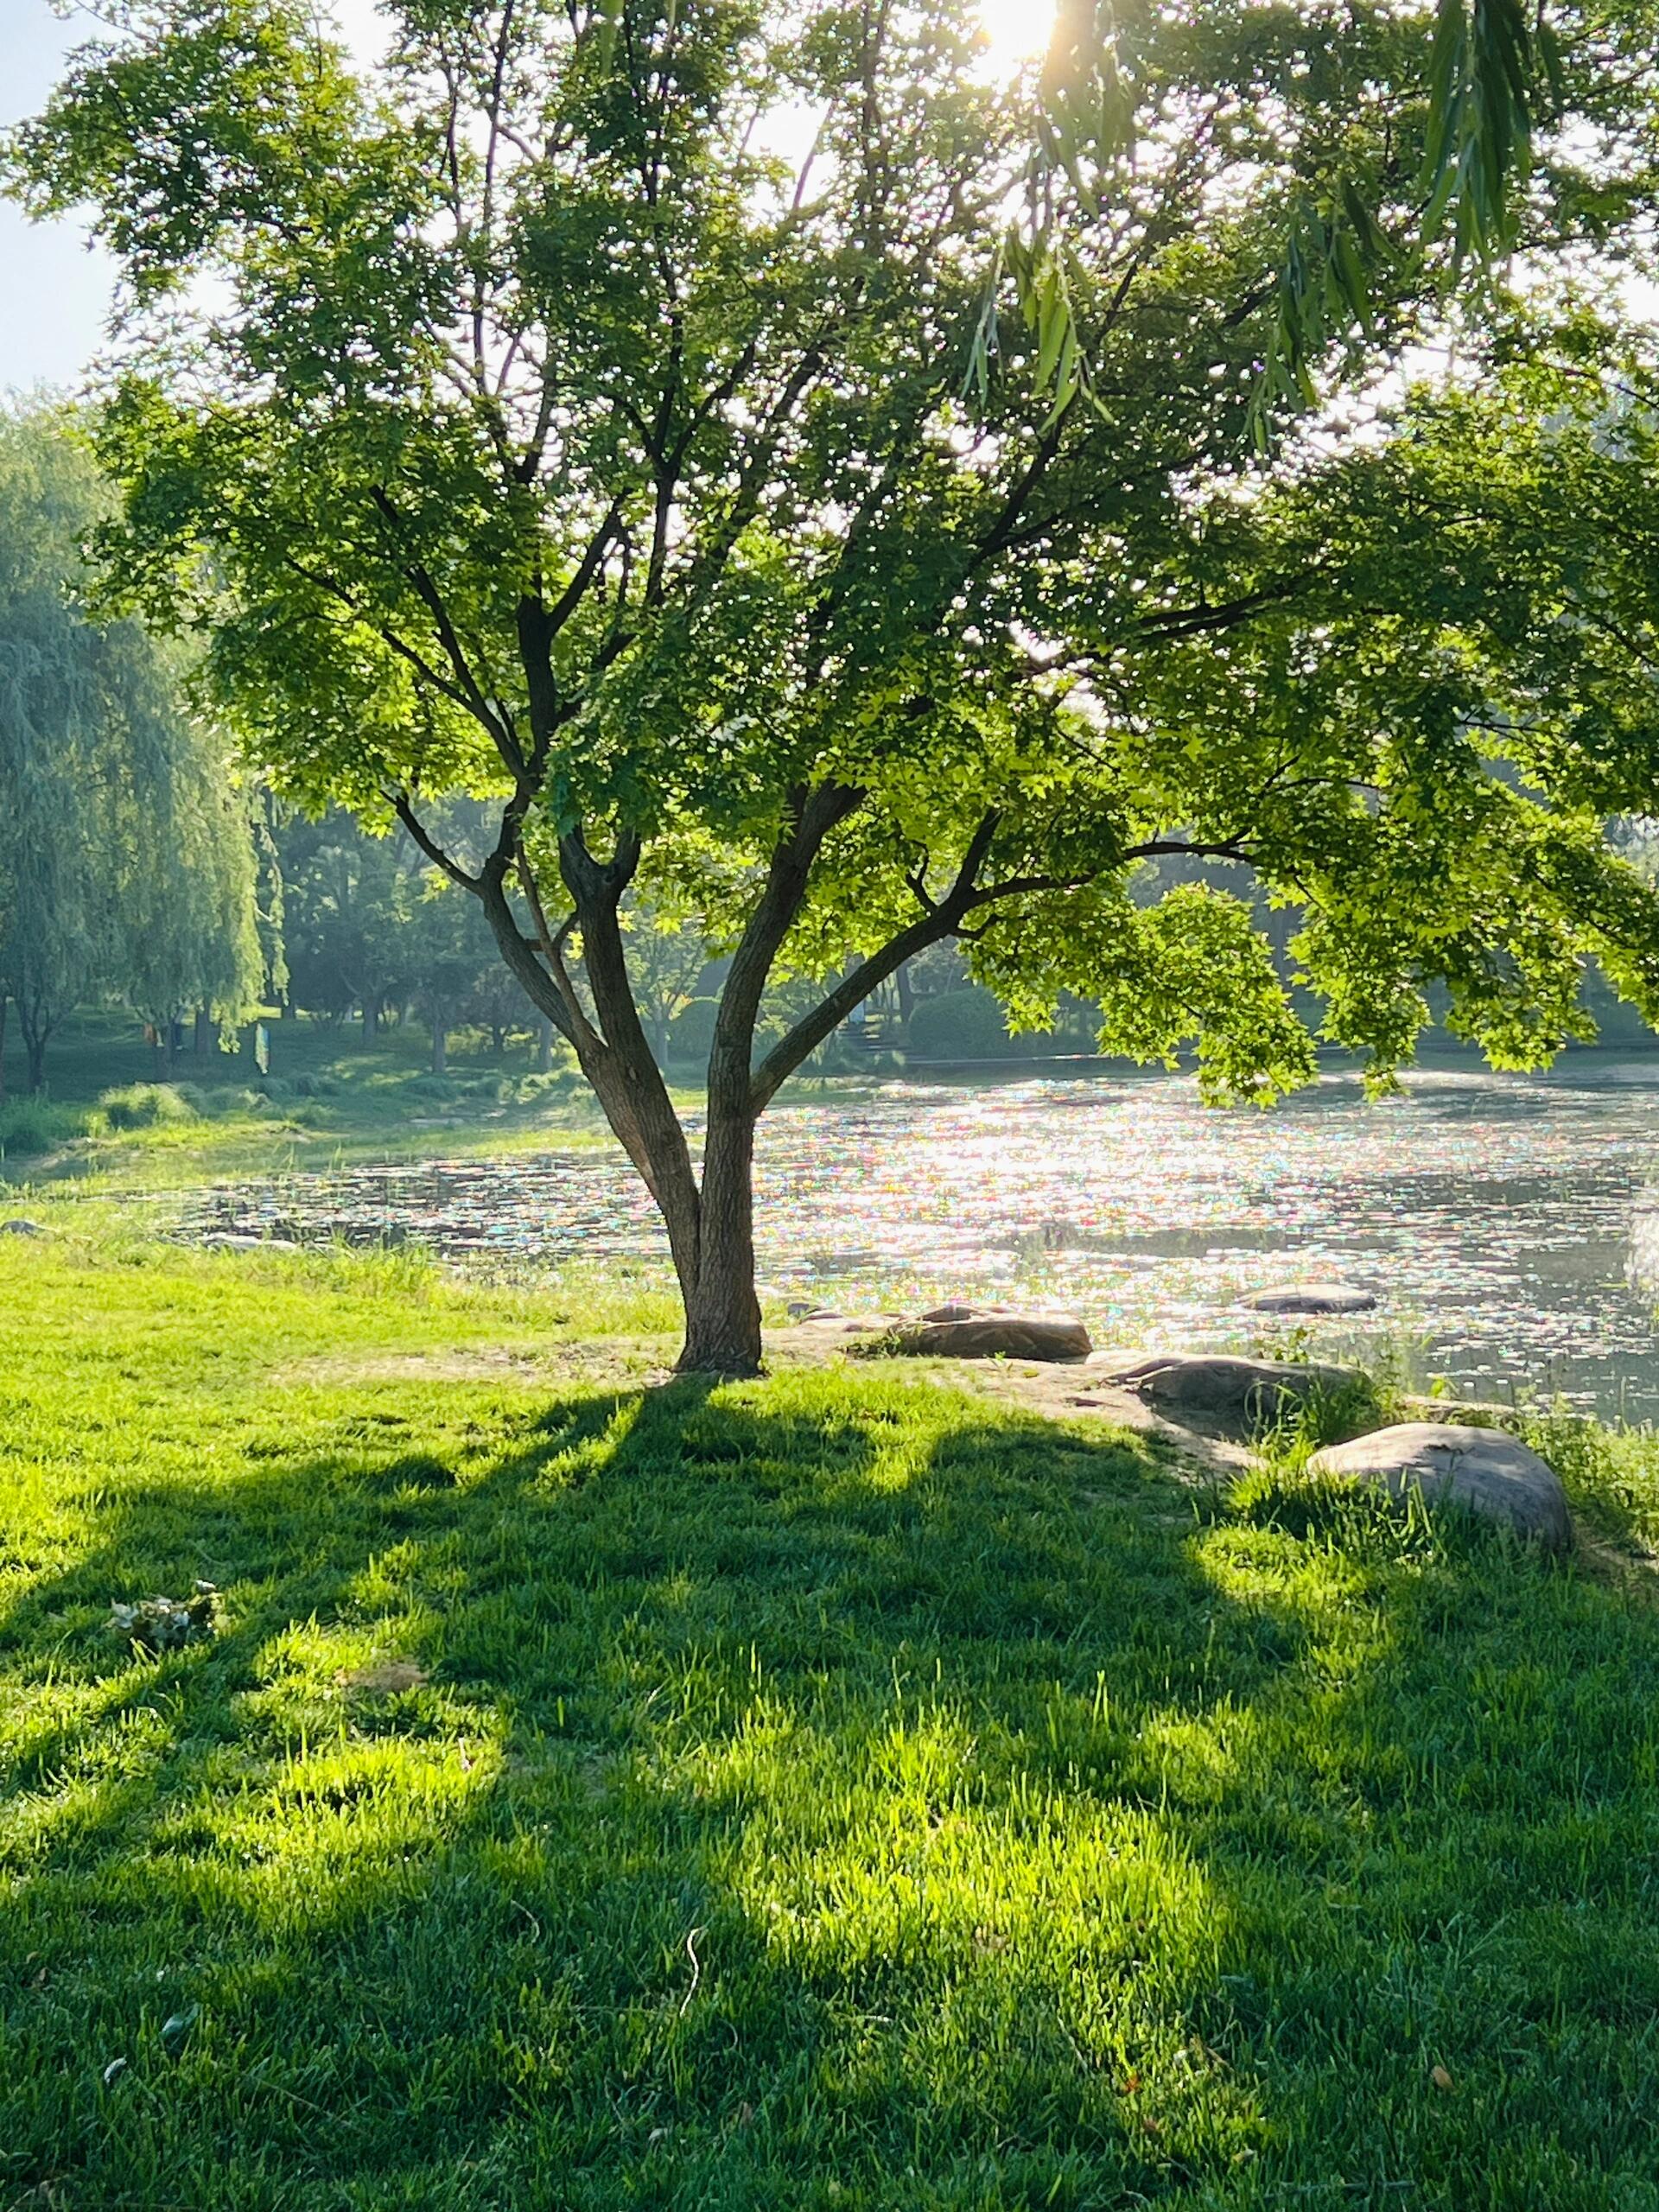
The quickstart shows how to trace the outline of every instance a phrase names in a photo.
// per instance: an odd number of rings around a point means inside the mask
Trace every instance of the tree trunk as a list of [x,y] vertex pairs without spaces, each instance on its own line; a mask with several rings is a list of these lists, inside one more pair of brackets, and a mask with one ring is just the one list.
[[[683,1135],[633,994],[617,910],[638,866],[641,842],[632,832],[620,836],[610,861],[596,859],[578,830],[560,840],[560,873],[579,928],[591,1015],[563,964],[562,947],[572,925],[550,931],[520,849],[517,859],[537,929],[541,957],[508,902],[505,887],[518,826],[510,810],[499,843],[475,884],[505,960],[534,1003],[569,1037],[611,1127],[642,1177],[665,1223],[687,1321],[679,1371],[746,1375],[760,1371],[762,1352],[760,1306],[754,1279],[753,1158],[754,1122],[781,1078],[753,1067],[755,1030],[761,994],[791,921],[802,905],[812,863],[826,834],[857,806],[861,794],[852,787],[830,786],[794,795],[791,819],[773,853],[765,887],[725,977],[710,1053],[703,1173],[699,1189]],[[955,922],[931,908],[925,924],[890,947],[892,966]],[[810,1025],[781,1043],[775,1054],[797,1065],[814,1041]],[[825,1027],[849,1010],[837,1001]]]
[[198,1058],[207,1058],[213,1048],[214,1027],[209,1011],[200,1007],[194,1015],[194,1052]]
[[0,1103],[3,1103],[6,1095],[5,1061],[4,1052],[9,1008],[9,995],[0,990]]
[[697,1271],[693,1283],[682,1285],[686,1309],[686,1335],[677,1367],[682,1371],[747,1376],[760,1371],[762,1351],[760,1311],[755,1287],[753,1178],[753,1121],[746,1106],[712,1110],[706,1141],[699,1229]]
[[550,1071],[553,1065],[553,1049],[556,1033],[551,1020],[543,1015],[538,1019],[536,1066],[538,1072],[546,1073]]
[[442,1075],[447,1071],[447,1025],[442,1012],[435,1012],[432,1020],[430,1071],[434,1075]]
[[37,1095],[43,1090],[45,1084],[44,1069],[48,1037],[47,1033],[26,1037],[27,1088],[31,1095]]
[[493,1052],[499,1059],[504,1052],[507,1032],[505,1024],[492,1023],[491,1027]]
[[363,1037],[365,1043],[373,1041],[377,1038],[379,1027],[381,1009],[378,999],[375,997],[365,997],[362,1005]]

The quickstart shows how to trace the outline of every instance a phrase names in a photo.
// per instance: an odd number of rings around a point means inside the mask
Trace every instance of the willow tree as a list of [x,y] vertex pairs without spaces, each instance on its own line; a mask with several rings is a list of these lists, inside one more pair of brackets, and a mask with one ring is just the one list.
[[94,997],[126,1002],[157,1022],[188,1007],[206,1007],[227,1022],[239,1018],[262,977],[253,909],[253,855],[248,818],[230,781],[223,745],[185,706],[178,649],[157,643],[133,620],[103,617],[88,606],[85,544],[111,504],[93,460],[61,416],[35,409],[0,417],[0,1044],[7,1000],[16,1002],[31,1090],[41,1087],[50,1036],[76,1001]]
[[[392,815],[486,914],[504,962],[566,1038],[663,1215],[687,1312],[684,1364],[747,1370],[760,1359],[750,1173],[756,1121],[792,1070],[905,960],[953,937],[1028,1024],[1070,988],[1106,1007],[1105,1046],[1160,1057],[1195,1038],[1211,1094],[1268,1097],[1309,1074],[1313,1056],[1243,905],[1189,885],[1147,909],[1130,892],[1138,861],[1177,851],[1248,862],[1275,896],[1341,875],[1349,912],[1388,911],[1391,960],[1458,976],[1472,1020],[1510,969],[1554,954],[1550,928],[1491,944],[1445,929],[1444,887],[1414,896],[1408,856],[1459,775],[1503,791],[1479,761],[1429,760],[1407,741],[1416,678],[1348,702],[1351,745],[1377,757],[1355,776],[1323,706],[1258,720],[1156,677],[1176,649],[1249,628],[1277,603],[1269,584],[1231,591],[1198,524],[1204,490],[1303,409],[1384,369],[1451,303],[1465,256],[1605,239],[1629,212],[1609,174],[1639,177],[1648,9],[1562,0],[1539,48],[1518,0],[1067,6],[1039,76],[991,82],[967,0],[388,0],[385,60],[357,67],[297,0],[143,0],[13,142],[13,176],[39,211],[84,206],[125,273],[130,333],[104,447],[127,497],[110,556],[150,609],[201,627],[211,679],[258,763],[306,801]],[[639,1017],[623,918],[630,894],[698,913],[729,963],[714,1031],[700,1173]],[[1390,988],[1367,988],[1367,935],[1308,933],[1347,1040],[1396,1056],[1403,1040]],[[475,862],[443,844],[433,807],[454,792],[493,798],[498,834]],[[1457,910],[1519,911],[1525,861],[1495,838],[1462,860],[1496,887]],[[755,1053],[761,994],[780,976],[826,979],[786,1036]]]

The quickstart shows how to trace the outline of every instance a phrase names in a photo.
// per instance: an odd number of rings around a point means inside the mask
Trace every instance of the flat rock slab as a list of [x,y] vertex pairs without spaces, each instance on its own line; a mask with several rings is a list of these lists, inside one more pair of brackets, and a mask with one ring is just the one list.
[[979,1359],[1001,1357],[1046,1362],[1076,1362],[1088,1358],[1093,1346],[1083,1323],[1071,1318],[1007,1314],[978,1314],[971,1318],[918,1322],[896,1327],[879,1349],[903,1355]]
[[1267,1314],[1313,1316],[1335,1316],[1375,1311],[1378,1302],[1375,1294],[1357,1286],[1332,1281],[1309,1281],[1270,1287],[1250,1294],[1242,1301],[1248,1308]]
[[1356,1370],[1328,1364],[1264,1361],[1233,1355],[1174,1354],[1153,1357],[1109,1379],[1163,1410],[1252,1427],[1268,1425],[1316,1395],[1334,1395],[1363,1380]]
[[1509,1528],[1555,1552],[1566,1549],[1572,1541],[1572,1519],[1560,1481],[1547,1461],[1519,1440],[1500,1431],[1449,1423],[1416,1422],[1393,1427],[1318,1452],[1309,1460],[1309,1471],[1387,1488],[1396,1497],[1415,1487],[1430,1504],[1448,1503]]

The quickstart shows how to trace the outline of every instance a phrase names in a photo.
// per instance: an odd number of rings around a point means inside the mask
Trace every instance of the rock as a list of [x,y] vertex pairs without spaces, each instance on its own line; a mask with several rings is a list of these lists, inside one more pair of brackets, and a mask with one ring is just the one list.
[[1415,1422],[1390,1427],[1317,1452],[1309,1462],[1309,1471],[1384,1487],[1398,1497],[1414,1486],[1430,1504],[1451,1503],[1559,1552],[1570,1546],[1573,1524],[1561,1483],[1547,1461],[1517,1439],[1501,1431],[1440,1422]]
[[0,1235],[29,1237],[40,1236],[45,1233],[40,1224],[22,1217],[13,1217],[0,1223]]
[[935,1324],[966,1321],[976,1317],[976,1309],[960,1302],[949,1302],[924,1313],[918,1318],[923,1324]]
[[1378,1301],[1375,1294],[1358,1287],[1335,1281],[1311,1281],[1270,1287],[1247,1296],[1242,1302],[1256,1312],[1270,1314],[1314,1316],[1342,1315],[1375,1311]]
[[1327,1364],[1270,1362],[1230,1355],[1176,1354],[1155,1357],[1109,1378],[1115,1384],[1130,1389],[1160,1409],[1253,1427],[1268,1426],[1316,1394],[1335,1395],[1363,1380],[1356,1370]]
[[1079,1361],[1087,1357],[1092,1347],[1085,1326],[1076,1319],[1000,1313],[977,1315],[967,1319],[902,1324],[871,1349],[908,1355],[964,1358],[1006,1357],[1050,1362]]
[[231,1232],[217,1232],[203,1236],[200,1241],[200,1249],[215,1251],[256,1251],[266,1253],[291,1253],[300,1249],[295,1242],[277,1237],[267,1237],[248,1233]]

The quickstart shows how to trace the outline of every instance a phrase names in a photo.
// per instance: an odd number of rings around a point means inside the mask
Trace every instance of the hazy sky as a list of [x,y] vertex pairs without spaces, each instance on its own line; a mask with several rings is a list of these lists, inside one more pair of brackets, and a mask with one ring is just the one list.
[[[102,257],[87,252],[80,229],[73,223],[34,226],[10,201],[0,201],[0,389],[74,385],[99,341],[111,289],[109,267]],[[60,20],[44,0],[0,0],[0,123],[10,124],[36,111],[55,81],[64,54],[92,29],[87,18]]]

